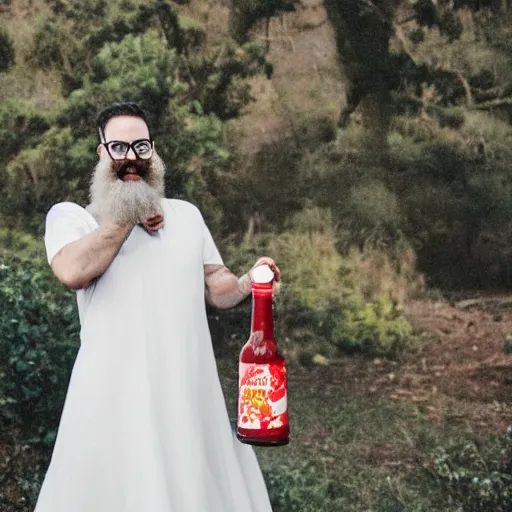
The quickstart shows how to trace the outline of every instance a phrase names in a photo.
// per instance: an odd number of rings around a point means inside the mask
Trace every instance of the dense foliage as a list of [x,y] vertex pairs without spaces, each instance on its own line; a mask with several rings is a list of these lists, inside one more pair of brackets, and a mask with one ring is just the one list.
[[0,365],[0,424],[6,425],[21,426],[30,441],[52,445],[62,408],[72,364],[79,344],[78,337],[79,330],[73,294],[64,290],[56,282],[47,265],[33,264],[13,256],[3,256],[0,270]]
[[100,1],[86,3],[71,0],[50,3],[51,13],[40,17],[26,61],[40,70],[55,69],[59,71],[64,101],[44,114],[33,107],[29,101],[8,101],[0,106],[0,118],[5,119],[0,132],[3,139],[2,155],[7,163],[7,173],[2,176],[6,199],[0,206],[5,225],[29,227],[35,233],[41,234],[41,217],[54,201],[72,199],[82,204],[87,201],[89,177],[94,164],[97,139],[94,129],[95,114],[102,105],[127,99],[139,102],[148,112],[153,134],[159,142],[158,150],[169,167],[166,189],[175,196],[192,199],[199,203],[213,227],[217,227],[222,213],[215,201],[216,174],[228,161],[223,121],[237,115],[250,99],[247,86],[242,79],[263,69],[265,62],[262,47],[251,43],[239,47],[228,42],[221,50],[205,46],[204,32],[200,24],[179,15],[173,2],[125,2],[119,6]]
[[[232,269],[245,269],[258,253],[280,254],[280,265],[286,270],[287,280],[283,285],[281,294],[276,301],[276,323],[278,340],[288,356],[298,358],[307,365],[321,355],[327,360],[345,354],[357,353],[372,356],[398,356],[406,349],[413,330],[401,309],[404,297],[408,295],[413,285],[414,264],[407,265],[405,254],[400,268],[391,266],[387,258],[377,253],[365,253],[355,250],[343,257],[336,250],[334,237],[328,222],[312,231],[304,225],[304,219],[301,214],[296,219],[294,228],[272,237],[262,235],[240,245],[231,246],[226,252],[226,260]],[[319,222],[326,218],[322,212],[316,212]],[[247,316],[247,311],[241,310],[239,314]],[[310,212],[310,218],[315,214]]]
[[477,512],[485,510],[491,510],[497,512],[504,512],[512,509],[512,428],[507,435],[493,440],[480,447],[477,443],[465,440],[453,441],[445,446],[439,446],[432,452],[429,466],[432,472],[452,498],[453,504],[468,512]]

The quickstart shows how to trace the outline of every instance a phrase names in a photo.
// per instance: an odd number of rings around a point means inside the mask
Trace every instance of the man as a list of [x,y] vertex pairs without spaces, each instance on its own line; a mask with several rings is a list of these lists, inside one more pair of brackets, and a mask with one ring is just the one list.
[[[155,149],[143,111],[133,102],[109,106],[98,115],[99,144],[99,159],[91,186],[91,204],[85,209],[73,203],[58,203],[47,213],[45,241],[48,259],[58,280],[76,290],[81,326],[81,345],[73,370],[52,459],[36,507],[36,512],[267,512],[272,511],[265,485],[252,447],[240,443],[233,435],[217,373],[206,317],[205,300],[221,309],[235,306],[250,293],[250,271],[239,279],[226,268],[199,210],[188,202],[164,199],[164,167]],[[269,264],[280,282],[280,272],[271,258],[262,258],[254,265]]]

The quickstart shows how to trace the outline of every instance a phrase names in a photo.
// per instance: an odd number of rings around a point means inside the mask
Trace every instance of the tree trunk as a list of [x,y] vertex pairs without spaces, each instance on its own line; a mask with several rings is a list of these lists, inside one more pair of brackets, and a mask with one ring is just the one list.
[[391,74],[389,42],[394,30],[394,18],[398,0],[376,0],[369,2],[362,0],[325,0],[325,6],[330,21],[335,31],[338,50],[347,80],[346,106],[341,111],[339,122],[340,128],[348,125],[352,113],[359,107],[363,120],[363,125],[367,131],[366,141],[369,151],[381,154],[387,152],[387,138],[391,120],[389,82]]
[[378,156],[386,157],[388,150],[388,135],[391,122],[390,101],[390,94],[387,87],[384,83],[382,87],[374,89],[364,97],[361,103],[362,122],[365,129],[365,133],[364,144],[368,151],[373,153]]

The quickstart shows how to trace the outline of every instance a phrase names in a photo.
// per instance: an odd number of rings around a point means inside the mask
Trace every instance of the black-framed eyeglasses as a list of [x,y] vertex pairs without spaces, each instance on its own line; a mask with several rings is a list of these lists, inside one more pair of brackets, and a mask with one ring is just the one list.
[[131,148],[137,158],[143,159],[145,160],[151,158],[153,153],[153,141],[149,139],[139,139],[130,143],[122,141],[115,141],[103,142],[101,143],[106,149],[108,153],[113,160],[125,160]]

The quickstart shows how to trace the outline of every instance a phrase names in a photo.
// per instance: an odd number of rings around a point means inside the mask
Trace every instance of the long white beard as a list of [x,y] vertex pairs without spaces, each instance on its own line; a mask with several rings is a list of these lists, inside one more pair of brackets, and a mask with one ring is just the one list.
[[149,217],[158,214],[163,215],[161,200],[164,196],[164,181],[165,167],[160,157],[155,152],[151,159],[151,164],[148,176],[137,181],[123,181],[119,179],[113,170],[109,155],[103,155],[96,167],[92,179],[90,189],[90,198],[91,202],[87,209],[96,219],[100,224],[108,220],[116,223],[134,225],[142,223]]

